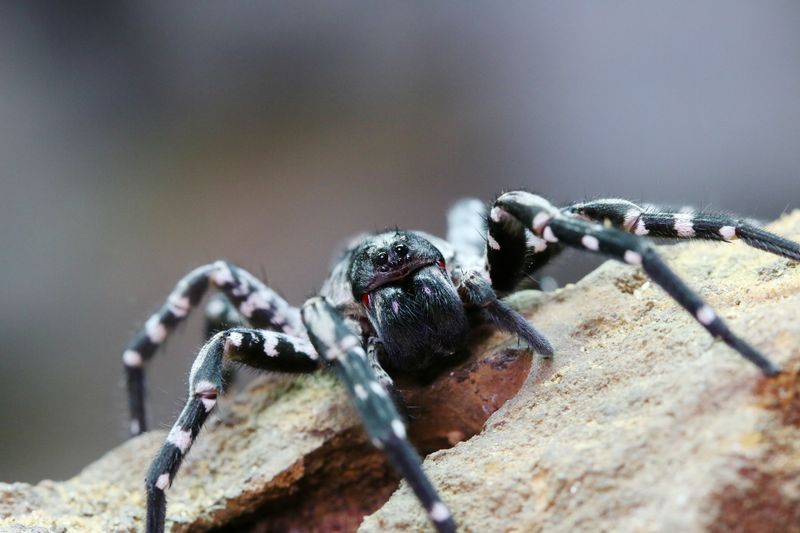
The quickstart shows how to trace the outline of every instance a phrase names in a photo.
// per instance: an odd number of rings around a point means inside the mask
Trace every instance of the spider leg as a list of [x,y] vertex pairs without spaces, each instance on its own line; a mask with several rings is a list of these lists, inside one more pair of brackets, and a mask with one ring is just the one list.
[[406,429],[395,406],[386,390],[380,383],[369,362],[360,340],[345,323],[341,315],[322,297],[311,298],[303,307],[302,314],[311,341],[323,359],[333,363],[334,370],[346,386],[361,417],[368,434],[377,448],[384,450],[390,461],[406,480],[428,513],[439,533],[455,531],[455,524],[448,510],[422,469],[420,456],[406,438]]
[[563,209],[565,213],[602,224],[607,221],[611,226],[637,235],[673,239],[684,239],[693,238],[711,240],[731,241],[740,239],[752,247],[794,260],[800,260],[800,244],[771,233],[744,219],[723,213],[708,212],[686,209],[679,210],[660,208],[651,206],[641,207],[629,201],[618,199],[601,199],[588,202],[574,204]]
[[553,356],[554,349],[546,337],[529,323],[524,317],[498,298],[488,281],[479,272],[467,270],[454,272],[453,276],[459,296],[466,307],[480,309],[484,315],[500,329],[519,335],[538,353],[548,356]]
[[541,268],[562,251],[564,247],[556,241],[543,238],[533,232],[517,219],[495,205],[490,211],[487,222],[488,229],[486,249],[486,261],[492,285],[496,292],[511,292],[518,286],[525,276]]
[[780,367],[733,333],[725,323],[703,299],[683,282],[663,261],[650,243],[634,235],[577,218],[566,217],[540,197],[528,193],[514,192],[502,196],[495,202],[495,209],[501,210],[507,216],[513,216],[535,233],[550,241],[554,240],[568,246],[610,256],[615,259],[634,265],[640,265],[653,281],[660,285],[670,296],[688,311],[713,336],[721,339],[745,358],[760,368],[765,375],[771,376],[780,372]]
[[165,491],[172,483],[183,460],[218,398],[224,391],[223,369],[226,361],[234,361],[259,369],[284,372],[301,373],[311,372],[320,367],[319,357],[311,344],[305,339],[271,331],[243,328],[234,328],[214,335],[199,352],[190,370],[188,400],[169,433],[164,444],[152,462],[146,477],[147,507],[146,533],[160,533],[164,532],[166,505]]
[[242,317],[226,297],[222,293],[217,293],[212,296],[205,308],[205,336],[206,340],[210,339],[213,335],[220,331],[238,327],[244,327],[245,323]]
[[394,390],[394,381],[388,374],[380,363],[381,355],[384,349],[383,345],[379,338],[372,336],[367,340],[367,350],[366,348],[367,359],[372,370],[376,377],[378,382],[390,391]]
[[483,233],[486,217],[486,206],[484,202],[473,198],[466,198],[453,205],[447,213],[447,241],[453,246],[458,264],[467,267],[479,267],[483,265],[486,246],[486,242]]
[[[241,315],[236,310],[236,309],[223,294],[217,293],[212,296],[205,308],[205,342],[217,333],[228,329],[246,326]],[[235,382],[237,375],[233,366],[227,366],[223,371],[223,380],[229,391]]]
[[146,431],[144,396],[144,366],[164,342],[172,330],[187,317],[211,285],[220,290],[237,309],[239,314],[255,327],[280,331],[291,335],[306,336],[297,308],[292,307],[281,297],[248,272],[224,261],[218,261],[193,270],[178,282],[162,307],[146,321],[143,328],[135,335],[124,352],[122,358],[125,367],[131,417],[130,434],[136,435]]

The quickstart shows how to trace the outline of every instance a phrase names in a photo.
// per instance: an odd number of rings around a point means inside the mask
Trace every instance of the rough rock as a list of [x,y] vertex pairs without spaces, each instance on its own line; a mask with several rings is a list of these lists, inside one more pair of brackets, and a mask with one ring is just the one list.
[[[609,262],[579,282],[547,295],[527,290],[510,298],[558,348],[554,359],[533,358],[506,335],[484,329],[475,333],[472,358],[423,389],[402,383],[415,444],[427,451],[457,445],[428,455],[424,465],[464,531],[800,531],[800,324],[794,319],[800,309],[800,268],[796,263],[735,244],[728,245],[694,242],[661,249],[666,259],[740,334],[787,368],[779,378],[767,379],[723,344],[715,341],[687,314],[632,266]],[[396,492],[397,481],[380,454],[369,447],[344,393],[331,376],[323,373],[308,377],[265,376],[220,406],[218,417],[201,434],[168,494],[168,525],[175,531],[204,531],[214,527],[258,531],[429,531],[430,525],[404,482]],[[0,531],[140,531],[145,503],[141,484],[147,464],[166,434],[157,430],[121,445],[68,481],[0,485]],[[773,231],[800,240],[800,210],[770,226]]]
[[[365,515],[381,506],[398,486],[398,480],[381,453],[369,444],[342,386],[326,371],[312,376],[264,375],[234,398],[221,400],[216,420],[206,425],[168,492],[168,527],[174,532],[195,532],[223,526],[235,531],[355,531]],[[127,442],[83,470],[79,475],[65,482],[44,481],[36,485],[0,483],[0,531],[140,531],[143,527],[144,501],[143,478],[149,462],[167,434],[163,431],[154,431]],[[423,451],[438,450],[479,433],[486,419],[514,395],[525,380],[531,366],[531,352],[516,348],[516,342],[503,337],[494,337],[487,327],[474,332],[474,342],[485,349],[471,351],[469,359],[423,387],[408,380],[398,382],[411,424],[408,435]]]

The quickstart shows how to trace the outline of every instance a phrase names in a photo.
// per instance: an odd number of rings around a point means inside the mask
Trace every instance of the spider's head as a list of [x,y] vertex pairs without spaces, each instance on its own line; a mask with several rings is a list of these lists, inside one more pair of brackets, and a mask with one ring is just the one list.
[[354,296],[365,305],[369,306],[368,300],[370,293],[386,285],[401,281],[423,268],[435,265],[442,269],[446,268],[444,259],[440,251],[427,240],[414,233],[405,231],[394,231],[379,234],[365,241],[355,252],[350,272]]
[[418,370],[429,366],[459,350],[465,342],[468,325],[464,308],[447,271],[442,253],[429,241],[416,233],[404,231],[389,231],[367,239],[354,253],[349,273],[355,299],[363,305],[370,320],[385,349],[388,365],[403,370]]

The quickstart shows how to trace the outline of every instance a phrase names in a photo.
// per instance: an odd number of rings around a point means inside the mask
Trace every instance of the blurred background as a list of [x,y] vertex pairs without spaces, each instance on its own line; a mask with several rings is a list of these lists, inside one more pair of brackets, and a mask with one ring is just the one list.
[[[119,354],[131,336],[187,270],[221,256],[261,274],[294,304],[318,289],[337,245],[356,232],[396,225],[442,233],[447,205],[464,195],[491,199],[499,190],[526,187],[561,203],[599,196],[723,208],[768,220],[800,205],[800,6],[794,1],[737,3],[714,0],[701,3],[576,2],[464,3],[238,2],[21,2],[0,7],[0,428],[0,481],[65,479],[127,437],[127,413]],[[149,366],[152,426],[168,428],[184,397],[186,371],[201,340],[200,319],[194,319]],[[569,254],[551,271],[562,285],[580,273]]]

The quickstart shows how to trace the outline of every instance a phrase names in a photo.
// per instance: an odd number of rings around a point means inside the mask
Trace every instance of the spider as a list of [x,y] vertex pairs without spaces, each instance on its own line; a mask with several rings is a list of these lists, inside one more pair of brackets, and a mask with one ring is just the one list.
[[638,265],[699,323],[770,377],[781,372],[779,367],[729,329],[723,320],[664,263],[646,237],[731,241],[738,238],[753,247],[794,260],[800,260],[800,245],[764,230],[743,219],[716,213],[643,207],[622,199],[601,199],[557,208],[544,198],[522,190],[503,193],[488,208],[478,200],[461,200],[448,213],[448,239],[444,240],[419,231],[390,230],[358,236],[341,252],[320,292],[299,308],[292,306],[252,274],[223,260],[194,269],[179,282],[160,309],[150,317],[123,353],[129,396],[132,436],[145,432],[144,364],[211,287],[221,290],[229,310],[235,310],[237,326],[214,333],[200,350],[190,369],[188,399],[146,475],[147,533],[165,530],[166,491],[172,483],[181,463],[225,387],[224,371],[230,361],[267,371],[307,373],[329,366],[344,382],[374,446],[382,450],[411,487],[439,533],[456,531],[455,521],[421,468],[421,459],[406,437],[406,427],[394,401],[393,375],[428,377],[461,360],[470,326],[486,321],[521,338],[537,353],[550,357],[554,351],[547,338],[498,297],[508,294],[567,246]]

